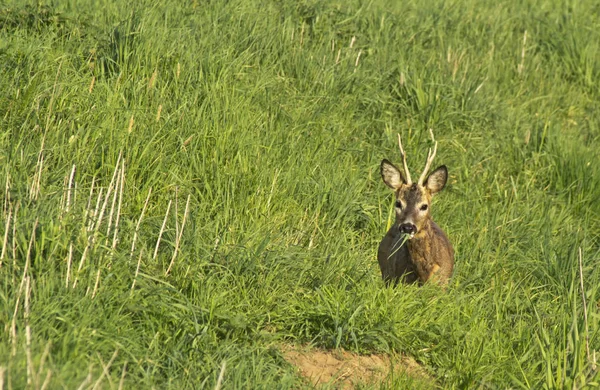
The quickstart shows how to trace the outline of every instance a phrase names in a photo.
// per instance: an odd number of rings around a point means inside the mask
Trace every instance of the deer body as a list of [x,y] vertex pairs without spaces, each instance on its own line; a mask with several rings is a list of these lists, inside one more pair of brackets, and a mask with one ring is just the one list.
[[446,166],[441,166],[426,176],[437,149],[437,143],[435,143],[434,151],[429,153],[425,170],[416,184],[412,182],[406,162],[406,156],[399,136],[399,143],[404,165],[404,175],[389,160],[383,160],[381,164],[381,173],[383,181],[394,191],[396,196],[395,209],[396,218],[395,223],[389,230],[379,245],[378,254],[378,260],[383,279],[387,284],[392,283],[396,284],[400,281],[407,283],[413,283],[418,282],[422,284],[430,280],[443,285],[447,283],[452,274],[454,265],[454,254],[452,246],[442,229],[432,220],[430,212],[431,200],[434,194],[442,190],[446,183],[448,175]]
[[[433,278],[437,282],[445,284],[451,276],[454,264],[453,257],[453,249],[447,237],[438,225],[434,221],[429,221],[430,226],[424,230],[423,236],[419,238],[414,238],[401,245],[403,238],[397,224],[391,227],[379,245],[378,260],[383,280],[387,283],[396,283],[401,280],[406,283],[424,283]],[[396,252],[394,247],[400,246]]]

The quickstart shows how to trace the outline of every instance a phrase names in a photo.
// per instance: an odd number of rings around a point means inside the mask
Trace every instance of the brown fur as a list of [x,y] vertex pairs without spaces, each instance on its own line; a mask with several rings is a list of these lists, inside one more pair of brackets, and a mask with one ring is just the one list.
[[[398,169],[385,159],[382,163],[382,176],[387,185],[395,190],[397,202],[401,202],[401,207],[396,207],[396,222],[389,230],[379,245],[378,258],[383,280],[387,283],[397,284],[400,280],[406,283],[424,283],[431,280],[442,285],[446,285],[453,272],[454,262],[454,252],[451,244],[444,232],[431,218],[430,210],[431,198],[437,192],[441,191],[445,185],[447,177],[447,171],[445,167],[438,168],[430,175],[422,186],[417,184],[406,184]],[[407,222],[412,223],[417,230],[414,236],[403,243],[405,236],[399,230],[400,225]],[[420,208],[427,204],[426,211]]]

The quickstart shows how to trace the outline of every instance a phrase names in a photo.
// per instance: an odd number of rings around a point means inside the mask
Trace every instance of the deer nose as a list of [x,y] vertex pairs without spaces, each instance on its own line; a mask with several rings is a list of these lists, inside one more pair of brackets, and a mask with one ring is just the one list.
[[413,235],[416,233],[417,229],[415,225],[411,223],[403,223],[405,224],[401,224],[399,227],[400,232],[406,234]]

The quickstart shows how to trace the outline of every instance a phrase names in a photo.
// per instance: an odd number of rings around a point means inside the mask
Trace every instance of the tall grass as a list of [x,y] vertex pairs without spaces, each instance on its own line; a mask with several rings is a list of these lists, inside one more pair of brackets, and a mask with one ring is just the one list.
[[[381,385],[457,388],[583,388],[600,384],[594,358],[600,349],[599,327],[600,147],[600,8],[592,2],[538,0],[504,3],[480,1],[331,2],[301,1],[162,2],[62,1],[28,3],[11,0],[0,9],[0,183],[2,190],[0,286],[0,380],[7,388],[152,387],[296,388],[304,384],[278,350],[282,343],[310,344],[322,348],[344,348],[359,352],[396,352],[414,356],[436,381],[432,384],[397,374]],[[392,201],[378,175],[381,158],[399,159],[394,136],[402,132],[413,171],[425,160],[428,128],[434,128],[439,144],[437,161],[450,167],[450,185],[433,204],[433,217],[445,229],[456,250],[456,273],[446,294],[433,286],[384,288],[375,259],[376,246],[390,224]]]

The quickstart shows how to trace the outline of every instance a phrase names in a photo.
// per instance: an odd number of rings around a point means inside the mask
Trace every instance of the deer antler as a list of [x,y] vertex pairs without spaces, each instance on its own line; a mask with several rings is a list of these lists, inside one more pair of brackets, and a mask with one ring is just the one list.
[[429,129],[430,134],[431,138],[434,143],[434,147],[433,152],[432,152],[430,147],[428,154],[426,165],[424,170],[419,179],[418,184],[420,186],[422,186],[427,176],[427,174],[430,168],[437,151],[437,142],[434,137],[432,129]]
[[407,163],[406,154],[403,148],[403,147],[400,134],[398,134],[398,140],[399,146],[403,161],[404,172],[405,174],[406,184],[410,185],[412,182],[410,174]]

